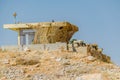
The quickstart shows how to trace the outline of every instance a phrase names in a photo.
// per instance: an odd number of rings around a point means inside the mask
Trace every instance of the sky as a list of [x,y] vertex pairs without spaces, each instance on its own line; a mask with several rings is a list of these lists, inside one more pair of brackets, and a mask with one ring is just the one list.
[[16,12],[17,14],[16,21],[19,22],[27,23],[28,22],[48,22],[53,20],[56,21],[67,21],[79,27],[79,31],[75,33],[76,34],[72,37],[75,39],[78,39],[83,40],[88,43],[96,43],[100,46],[99,47],[104,49],[104,54],[106,54],[111,57],[112,61],[117,64],[120,65],[120,0],[0,0],[0,46],[5,45],[17,45],[17,33],[14,31],[6,29],[3,29],[3,24],[14,24],[15,20],[14,21],[13,13]]

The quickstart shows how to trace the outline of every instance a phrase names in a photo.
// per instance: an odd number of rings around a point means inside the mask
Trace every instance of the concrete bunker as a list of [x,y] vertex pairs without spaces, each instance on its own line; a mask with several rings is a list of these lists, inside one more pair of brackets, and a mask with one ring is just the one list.
[[46,44],[60,42],[69,42],[69,41],[74,33],[78,31],[78,27],[68,22],[41,22],[39,23],[27,23],[11,24],[5,24],[4,27],[5,28],[13,30],[18,32],[18,45],[23,45],[38,44]]

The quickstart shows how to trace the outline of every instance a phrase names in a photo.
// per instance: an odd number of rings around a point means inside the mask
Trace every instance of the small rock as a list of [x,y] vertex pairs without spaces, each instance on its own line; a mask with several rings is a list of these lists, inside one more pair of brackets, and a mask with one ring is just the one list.
[[58,62],[62,60],[61,58],[57,58],[56,61]]
[[30,52],[30,49],[27,47],[25,47],[24,50],[26,52]]
[[35,67],[40,67],[40,64],[36,64]]
[[56,58],[52,56],[52,57],[49,58],[54,59]]
[[7,59],[3,59],[2,62],[4,64],[9,64],[10,61]]
[[44,75],[36,74],[35,74],[32,79],[33,80],[44,80],[45,76]]
[[93,56],[89,56],[88,55],[87,60],[92,61],[96,60],[95,59]]
[[84,80],[80,77],[76,77],[76,79],[74,80]]

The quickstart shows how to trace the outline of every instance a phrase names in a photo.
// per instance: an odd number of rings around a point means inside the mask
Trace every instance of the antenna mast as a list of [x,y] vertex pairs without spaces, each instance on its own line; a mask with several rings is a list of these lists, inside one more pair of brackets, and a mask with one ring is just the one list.
[[15,21],[15,25],[16,23],[16,19],[17,13],[15,11],[13,14]]

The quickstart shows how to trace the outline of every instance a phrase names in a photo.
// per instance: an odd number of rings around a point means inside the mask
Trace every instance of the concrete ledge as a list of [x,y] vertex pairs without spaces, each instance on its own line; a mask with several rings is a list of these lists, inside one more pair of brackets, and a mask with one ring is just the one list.
[[57,50],[61,50],[59,49],[64,48],[65,51],[66,49],[66,43],[62,43],[56,42],[58,43],[50,44],[38,44],[26,45],[20,46],[14,45],[6,46],[8,45],[4,46],[1,46],[2,51],[24,51],[25,48],[27,48],[31,50],[42,50],[40,51],[46,50],[50,51]]
[[1,46],[2,51],[18,51],[20,47],[16,45],[9,45],[11,46],[6,45],[5,46]]

